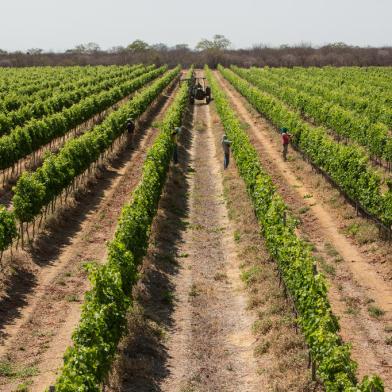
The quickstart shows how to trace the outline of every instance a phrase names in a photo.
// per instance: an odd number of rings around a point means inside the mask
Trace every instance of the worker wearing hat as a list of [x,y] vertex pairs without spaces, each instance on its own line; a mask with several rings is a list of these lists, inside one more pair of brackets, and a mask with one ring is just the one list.
[[178,138],[180,134],[182,131],[182,127],[180,126],[181,127],[176,127],[172,132],[171,134],[172,140],[174,144],[173,155],[173,160],[174,164],[177,164],[178,162]]
[[283,149],[282,153],[284,161],[287,161],[288,145],[289,147],[290,139],[291,135],[289,133],[287,128],[283,127],[284,128],[280,128],[280,133],[281,131]]
[[230,161],[230,147],[232,143],[232,141],[230,141],[225,133],[222,137],[222,138],[221,142],[224,154],[223,166],[226,170],[228,166]]

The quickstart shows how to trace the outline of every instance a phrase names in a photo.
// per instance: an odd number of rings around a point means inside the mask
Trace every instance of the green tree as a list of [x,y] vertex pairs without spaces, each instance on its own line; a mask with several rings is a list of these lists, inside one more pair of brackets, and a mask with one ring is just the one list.
[[133,41],[130,45],[127,46],[127,49],[133,52],[142,52],[147,50],[150,48],[149,44],[144,41],[138,39],[138,40]]
[[224,50],[228,49],[231,45],[231,43],[229,39],[228,39],[223,35],[215,34],[212,40],[204,39],[203,39],[197,44],[196,49],[201,50]]
[[331,43],[326,46],[333,48],[344,49],[349,47],[350,46],[343,42],[333,42],[335,43]]

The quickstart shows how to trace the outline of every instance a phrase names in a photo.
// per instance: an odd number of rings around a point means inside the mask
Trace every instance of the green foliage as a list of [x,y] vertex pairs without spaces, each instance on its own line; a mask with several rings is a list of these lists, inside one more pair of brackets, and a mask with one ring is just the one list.
[[84,86],[87,78],[103,76],[103,78],[119,75],[125,72],[132,71],[142,65],[128,67],[108,66],[86,67],[77,66],[71,67],[34,67],[2,69],[0,72],[0,111],[6,116],[9,112],[16,111],[24,106],[39,100],[44,100],[50,97],[53,93],[71,90],[75,83],[79,85],[78,87]]
[[385,313],[385,311],[378,307],[374,305],[369,305],[368,310],[369,313],[372,317],[377,318],[378,318],[384,315]]
[[132,43],[127,46],[127,49],[133,52],[143,52],[149,49],[150,48],[149,44],[139,39],[132,42]]
[[[31,173],[24,173],[18,181],[14,189],[13,203],[15,214],[19,221],[24,222],[32,221],[41,212],[43,207],[47,205],[59,195],[67,187],[71,185],[75,178],[89,168],[91,164],[97,160],[102,153],[110,147],[113,143],[124,131],[126,120],[130,116],[136,118],[141,115],[157,96],[179,72],[178,67],[144,89],[125,105],[111,114],[99,125],[79,137],[69,140],[56,155],[48,154],[40,168]],[[144,76],[138,78],[134,88],[143,84],[156,75],[156,71],[152,71],[148,77]]]
[[[63,368],[56,384],[56,392],[84,391],[89,392],[98,391],[111,366],[119,340],[125,330],[127,310],[131,303],[130,293],[137,280],[137,270],[147,249],[151,225],[157,210],[160,197],[166,178],[174,146],[171,136],[172,128],[181,125],[183,113],[188,101],[188,87],[185,83],[180,89],[173,103],[168,110],[163,121],[159,135],[147,155],[143,168],[142,179],[133,193],[131,202],[123,208],[114,239],[109,245],[109,254],[107,263],[101,267],[91,267],[90,277],[92,284],[92,289],[86,296],[79,325],[73,335],[73,346],[68,349],[65,355]],[[132,104],[125,111],[140,114]],[[159,89],[151,87],[151,96],[157,95]],[[142,92],[137,102],[144,102]],[[175,69],[172,76],[178,74],[179,69]]]
[[[359,387],[355,374],[357,364],[351,360],[349,347],[342,343],[338,334],[339,326],[336,318],[332,313],[327,294],[327,288],[324,277],[320,274],[314,275],[313,266],[315,261],[307,245],[295,235],[295,223],[293,219],[285,219],[287,208],[282,199],[277,193],[272,181],[261,165],[257,154],[228,100],[209,70],[206,70],[217,109],[226,132],[232,143],[232,150],[241,176],[244,180],[269,251],[277,263],[286,286],[295,304],[299,315],[298,320],[313,358],[317,364],[317,374],[323,382],[327,391],[357,391],[366,390],[365,381],[371,383],[376,391],[383,391],[382,381],[377,377],[366,379]],[[242,91],[246,94],[252,87],[244,84]],[[231,73],[229,81],[238,77]]]
[[[145,72],[145,68],[138,64],[138,66],[113,68],[109,66],[109,70],[93,68],[94,72],[87,68],[85,77],[75,80],[76,75],[72,74],[61,84],[54,91],[50,88],[45,89],[38,94],[34,94],[35,100],[28,99],[23,95],[14,95],[7,99],[6,107],[10,107],[11,99],[16,110],[5,111],[1,114],[0,121],[0,134],[8,133],[14,127],[23,125],[29,120],[38,118],[58,112],[75,104],[84,98],[92,94],[95,94],[114,87],[140,75]],[[60,71],[59,80],[62,74]],[[153,70],[153,66],[148,69]]]
[[35,376],[38,374],[38,369],[34,366],[28,366],[18,367],[6,360],[4,361],[0,361],[0,376],[10,378],[26,378],[30,377]]
[[110,87],[110,82],[104,82],[101,86],[101,90],[95,94],[89,95],[71,106],[63,110],[38,119],[33,119],[22,126],[16,126],[10,133],[0,137],[0,170],[13,166],[18,161],[42,147],[56,138],[64,135],[69,131],[91,118],[91,117],[113,105],[124,97],[132,93],[145,84],[163,73],[168,67],[162,67],[157,69],[145,68],[138,68],[131,74],[125,75],[119,85],[120,80],[114,81],[114,86]]
[[[362,98],[358,99],[350,93],[341,93],[339,88],[337,92],[334,84],[329,87],[323,87],[324,81],[327,76],[317,78],[317,83],[304,80],[299,81],[290,77],[291,70],[281,71],[278,76],[274,72],[253,68],[249,70],[231,67],[236,73],[258,87],[277,97],[301,113],[311,118],[319,124],[331,129],[338,135],[353,140],[365,147],[371,156],[376,156],[392,162],[392,139],[389,134],[388,125],[379,122],[382,118],[381,114],[383,106],[379,99],[371,101],[370,99]],[[358,112],[353,111],[354,107]]]
[[[17,236],[15,217],[21,222],[30,222],[42,212],[42,208],[47,205],[59,195],[67,186],[71,185],[74,178],[88,168],[114,141],[124,130],[124,125],[127,117],[140,115],[154,99],[157,95],[175,76],[180,71],[176,69],[167,74],[135,96],[127,105],[109,115],[102,124],[85,133],[81,137],[72,139],[65,144],[58,154],[47,154],[41,167],[35,173],[24,172],[14,188],[14,194],[13,201],[14,213],[10,213],[2,209],[0,215],[0,251],[8,248]],[[85,119],[116,102],[124,96],[138,89],[164,72],[168,67],[162,67],[158,69],[147,68],[148,72],[142,67],[135,67],[134,71],[126,76],[132,78],[124,84],[94,97],[88,98],[89,102],[83,101],[75,105],[63,112],[65,122],[60,126],[60,114],[56,114],[46,120],[40,120],[41,125],[46,124],[43,128],[37,127],[33,133],[28,130],[32,122],[24,128],[19,128],[21,137],[19,141],[23,147],[22,157],[26,153],[33,151],[42,144],[51,140],[54,136],[53,132],[55,128],[48,129],[53,118],[53,126],[57,125],[63,134],[69,129],[71,123],[77,124],[80,120],[80,116]],[[16,154],[15,148],[18,144],[16,140],[11,141],[17,131],[0,138],[0,151],[4,152],[0,159],[6,161],[8,156],[15,162],[21,157]],[[34,146],[33,140],[36,140],[38,144]],[[9,148],[5,147],[8,142]]]
[[229,39],[222,35],[217,34],[213,36],[213,40],[203,39],[196,45],[196,49],[201,50],[206,50],[219,51],[228,49],[231,45],[231,43]]
[[220,67],[220,71],[227,80],[260,112],[270,119],[279,128],[283,124],[290,129],[290,133],[293,135],[292,142],[302,150],[316,166],[324,170],[341,189],[351,198],[359,203],[365,210],[388,226],[392,225],[392,194],[390,190],[382,193],[380,176],[371,166],[365,153],[358,146],[340,144],[327,135],[326,129],[313,127],[303,120],[300,114],[291,110],[279,100],[267,94],[240,77],[230,70]]
[[12,242],[17,236],[17,231],[15,219],[14,214],[6,209],[4,206],[0,206],[0,250],[1,252],[5,250],[10,246]]

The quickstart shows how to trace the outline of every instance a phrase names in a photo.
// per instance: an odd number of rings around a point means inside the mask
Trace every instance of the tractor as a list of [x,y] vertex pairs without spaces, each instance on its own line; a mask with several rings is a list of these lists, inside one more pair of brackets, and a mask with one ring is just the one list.
[[202,77],[195,77],[193,74],[192,77],[188,79],[181,79],[181,82],[185,81],[189,81],[189,91],[190,103],[193,104],[195,103],[195,100],[205,100],[206,104],[208,104],[211,100],[211,89],[210,87],[206,85],[206,78]]

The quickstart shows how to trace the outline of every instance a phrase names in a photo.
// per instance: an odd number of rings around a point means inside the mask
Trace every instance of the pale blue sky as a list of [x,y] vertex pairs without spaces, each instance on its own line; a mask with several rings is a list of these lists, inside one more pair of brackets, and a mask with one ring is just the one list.
[[187,43],[193,46],[202,38],[209,38],[216,33],[226,35],[232,42],[235,48],[252,46],[253,44],[266,43],[271,45],[294,44],[304,41],[318,45],[331,42],[342,41],[353,45],[372,46],[392,45],[392,0],[214,0],[199,0],[195,1],[177,0],[0,0],[0,48],[8,50],[25,50],[33,47],[56,50],[71,48],[78,44],[93,41],[105,48],[117,45],[126,45],[138,38],[151,43],[163,42],[172,45],[179,43]]

